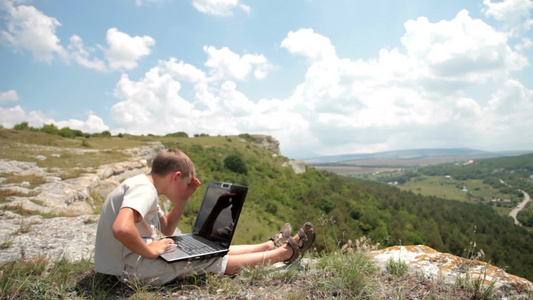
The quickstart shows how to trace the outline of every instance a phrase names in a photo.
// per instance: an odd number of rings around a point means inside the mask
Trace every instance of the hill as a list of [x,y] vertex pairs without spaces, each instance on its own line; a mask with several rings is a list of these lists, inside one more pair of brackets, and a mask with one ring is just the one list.
[[[436,197],[426,197],[380,183],[342,177],[329,172],[323,172],[309,166],[304,173],[297,174],[290,166],[288,159],[256,143],[251,135],[208,137],[210,136],[186,137],[131,136],[113,137],[106,136],[69,138],[38,132],[1,129],[2,159],[33,162],[49,174],[53,173],[62,181],[61,177],[74,171],[79,175],[84,173],[95,174],[97,166],[110,161],[124,161],[131,157],[123,148],[141,147],[149,143],[161,142],[165,147],[178,147],[188,154],[196,165],[199,178],[203,181],[226,181],[251,186],[236,236],[236,243],[263,242],[285,222],[298,224],[311,220],[318,228],[318,237],[315,245],[317,251],[333,252],[350,240],[354,241],[363,236],[380,243],[382,247],[397,245],[423,244],[440,251],[462,256],[473,242],[486,253],[486,259],[496,266],[508,266],[508,272],[533,280],[533,247],[530,242],[533,236],[530,232],[513,224],[511,219],[501,217],[492,209],[484,205],[443,200]],[[10,194],[11,190],[5,190],[6,182],[29,181],[14,174],[3,174],[2,210],[18,214],[24,212],[23,207],[15,205],[20,197],[34,197],[20,191]],[[179,228],[188,232],[201,200],[202,189],[190,200]],[[98,193],[96,189],[87,200],[76,194],[78,202],[88,201],[97,215]],[[52,175],[39,178],[31,178],[30,184],[40,185],[52,179]],[[226,159],[231,156],[240,158],[238,167],[232,166]],[[30,205],[46,207],[46,203],[35,201]],[[28,215],[41,213],[33,211],[26,211]],[[61,211],[58,206],[54,213]]]
[[306,159],[304,160],[308,165],[323,167],[328,166],[332,167],[337,166],[350,167],[348,166],[365,167],[403,167],[423,165],[438,164],[450,162],[461,162],[479,159],[518,155],[533,152],[531,151],[516,151],[492,152],[466,148],[445,148],[441,149],[412,149],[360,154],[350,154],[331,156],[326,156]]

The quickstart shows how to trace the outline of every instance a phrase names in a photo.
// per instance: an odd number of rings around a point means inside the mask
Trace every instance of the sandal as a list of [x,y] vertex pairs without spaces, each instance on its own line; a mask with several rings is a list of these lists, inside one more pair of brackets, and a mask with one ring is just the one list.
[[292,232],[292,227],[290,223],[285,223],[283,227],[278,234],[275,235],[268,239],[274,242],[274,249],[278,248],[285,244],[291,236]]
[[299,256],[303,255],[308,248],[312,245],[315,239],[316,235],[315,228],[311,222],[306,222],[298,232],[298,242],[292,237],[289,238],[287,243],[289,247],[291,247],[293,251],[293,255],[289,259],[284,261],[286,264],[290,264],[296,260]]

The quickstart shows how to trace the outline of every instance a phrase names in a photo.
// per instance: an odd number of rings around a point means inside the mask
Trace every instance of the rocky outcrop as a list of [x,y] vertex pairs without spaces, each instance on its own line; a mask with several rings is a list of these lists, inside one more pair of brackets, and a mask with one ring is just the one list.
[[271,136],[264,135],[266,136],[253,136],[253,141],[258,144],[267,149],[273,152],[278,155],[282,155],[279,148],[280,142]]
[[[439,252],[429,247],[422,245],[416,246],[396,246],[380,250],[371,251],[370,255],[377,266],[384,270],[391,260],[395,262],[405,263],[410,271],[430,279],[439,281],[445,284],[456,284],[462,282],[466,285],[473,285],[478,284],[481,290],[493,288],[492,294],[500,298],[527,299],[527,297],[533,293],[533,283],[523,278],[509,274],[502,269],[475,259],[470,260],[453,255]],[[522,298],[524,294],[526,298]]]
[[6,203],[1,204],[0,217],[0,263],[23,256],[28,257],[39,255],[48,255],[52,257],[59,257],[63,255],[71,259],[80,259],[92,255],[96,230],[96,224],[100,215],[95,214],[94,197],[103,199],[123,180],[134,175],[150,172],[149,165],[155,154],[165,148],[161,143],[150,143],[143,147],[125,150],[131,156],[130,160],[111,164],[102,165],[97,168],[91,168],[83,169],[82,175],[76,178],[61,180],[54,171],[38,167],[35,162],[23,162],[7,160],[0,160],[0,172],[4,174],[29,175],[37,175],[44,178],[46,182],[36,187],[32,188],[29,183],[9,184],[2,182],[0,191],[5,194],[4,198]]
[[305,173],[306,171],[306,165],[303,160],[290,160],[287,162],[283,163],[283,166],[286,167],[291,166],[294,171],[297,174]]

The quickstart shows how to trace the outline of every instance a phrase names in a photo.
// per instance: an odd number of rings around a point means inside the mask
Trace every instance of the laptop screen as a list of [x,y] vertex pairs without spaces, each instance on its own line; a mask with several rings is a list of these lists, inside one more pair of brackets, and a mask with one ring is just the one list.
[[225,247],[229,247],[234,233],[236,224],[243,206],[248,187],[244,186],[235,185],[228,183],[209,182],[207,188],[200,210],[193,229],[193,233],[201,236],[207,239],[217,243]]

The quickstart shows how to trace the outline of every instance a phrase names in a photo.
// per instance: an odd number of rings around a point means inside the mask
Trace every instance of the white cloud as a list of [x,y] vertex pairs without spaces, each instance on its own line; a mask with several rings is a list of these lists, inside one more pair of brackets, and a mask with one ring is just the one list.
[[27,113],[23,110],[21,106],[18,105],[14,107],[6,108],[0,107],[0,124],[5,127],[11,128],[16,124],[26,121],[30,126],[35,127],[42,127],[43,124],[50,124],[52,120],[44,116],[43,112],[37,111],[32,111]]
[[[262,99],[253,102],[239,88],[237,81],[249,78],[260,66],[272,67],[265,56],[258,54],[239,55],[227,48],[204,47],[207,59],[204,65],[209,68],[207,73],[194,66],[173,58],[161,62],[138,81],[132,81],[124,74],[115,91],[116,97],[122,99],[112,108],[112,116],[118,126],[132,133],[152,132],[158,134],[179,131],[214,134],[236,134],[244,132],[271,134],[280,140],[282,151],[290,156],[307,155],[298,152],[303,146],[318,154],[332,154],[405,148],[461,146],[478,147],[491,147],[515,130],[524,131],[532,123],[523,111],[532,111],[532,92],[517,81],[509,79],[510,74],[525,67],[527,59],[509,47],[507,36],[480,20],[472,19],[466,11],[462,11],[452,20],[433,23],[422,17],[405,23],[405,35],[401,38],[403,48],[381,49],[376,59],[355,61],[337,56],[335,47],[328,38],[308,28],[289,33],[280,45],[290,53],[307,58],[309,63],[305,78],[286,99]],[[494,91],[490,102],[468,94],[473,89]],[[194,93],[184,93],[183,84],[193,84]]]
[[26,112],[21,106],[17,105],[18,106],[7,108],[0,107],[0,125],[11,129],[13,126],[22,122],[28,122],[29,126],[39,128],[46,124],[54,124],[59,128],[68,127],[72,129],[76,129],[88,133],[94,133],[109,130],[109,128],[100,117],[93,114],[89,114],[87,120],[83,121],[75,119],[71,119],[66,121],[56,121],[47,117],[40,111],[34,111]]
[[233,15],[233,10],[236,8],[241,8],[244,12],[249,13],[250,11],[250,7],[246,5],[239,3],[239,0],[193,0],[192,5],[199,11],[203,13],[212,15],[225,17]]
[[193,105],[184,99],[179,94],[181,87],[180,82],[176,80],[165,70],[160,67],[154,67],[146,73],[144,78],[136,82],[129,79],[127,75],[123,74],[115,89],[115,96],[123,101],[114,105],[111,110],[112,118],[117,126],[126,128],[133,133],[144,133],[148,132],[157,133],[168,133],[169,128],[174,128],[177,124],[184,125],[181,123],[191,123],[187,119],[193,112]]
[[336,59],[336,52],[334,47],[328,38],[316,33],[312,29],[306,28],[308,29],[301,29],[295,32],[289,32],[287,37],[281,42],[281,47],[286,48],[290,53],[302,55],[313,61],[320,60]]
[[[239,90],[235,82],[228,80],[221,83],[217,80],[211,80],[205,73],[193,66],[172,58],[168,61],[160,61],[158,65],[149,71],[138,81],[131,81],[127,75],[123,75],[115,89],[115,96],[121,100],[111,108],[111,112],[115,125],[126,132],[139,134],[149,132],[157,134],[165,134],[170,132],[183,131],[193,134],[197,133],[220,134],[236,134],[249,131],[254,128],[268,128],[268,132],[285,130],[284,124],[294,128],[293,124],[302,122],[302,117],[289,111],[286,104],[280,101],[260,100],[257,104],[247,98],[245,94]],[[194,94],[186,99],[182,95],[182,84],[194,83]],[[283,117],[283,122],[276,121]],[[248,70],[242,74],[252,72]]]
[[52,62],[57,56],[66,62],[73,61],[85,67],[101,71],[116,70],[129,70],[135,68],[139,59],[152,53],[150,47],[155,46],[155,40],[149,36],[131,36],[114,28],[108,29],[106,37],[109,48],[99,47],[104,52],[108,65],[102,60],[96,57],[95,49],[84,45],[82,38],[77,35],[72,35],[66,48],[61,45],[61,40],[56,34],[56,28],[62,25],[57,19],[46,15],[32,6],[22,5],[14,6],[12,1],[1,1],[0,6],[0,12],[6,12],[6,30],[0,31],[1,41],[7,46],[11,47],[17,52],[31,52],[34,58],[39,61]]
[[107,41],[109,45],[109,48],[105,50],[105,55],[111,70],[124,69],[132,69],[137,67],[137,62],[141,57],[149,55],[151,51],[150,47],[155,46],[155,40],[149,36],[137,36],[133,37],[115,28],[110,28],[107,32]]
[[57,19],[46,15],[32,6],[20,5],[15,7],[11,1],[3,1],[0,4],[0,10],[8,13],[5,17],[7,30],[0,31],[3,40],[17,51],[27,51],[31,52],[36,60],[50,62],[55,56],[66,57],[66,50],[60,45],[60,41],[55,33],[57,27],[61,25]]
[[[377,60],[354,61],[337,57],[335,49],[328,38],[307,29],[291,32],[280,44],[290,52],[308,58],[310,63],[304,81],[296,89],[291,99],[300,114],[309,122],[307,134],[311,145],[322,154],[332,154],[382,150],[423,147],[443,147],[454,145],[475,147],[494,146],[487,143],[492,131],[500,143],[503,132],[513,134],[515,129],[526,130],[524,124],[531,124],[522,111],[532,105],[533,99],[530,92],[506,79],[511,72],[522,70],[529,63],[526,57],[515,51],[509,46],[507,36],[480,20],[472,19],[466,11],[460,11],[453,20],[431,23],[424,16],[405,23],[406,34],[401,38],[404,49],[381,49]],[[466,96],[471,89],[493,90],[498,89],[490,103],[478,97]],[[498,113],[503,113],[503,109],[507,109],[504,123]],[[290,143],[292,139],[288,137],[280,145]],[[498,127],[497,132],[491,127]]]
[[479,19],[473,19],[469,16],[467,11],[463,10],[452,21],[442,21],[435,23],[430,23],[427,18],[421,17],[416,20],[410,20],[405,23],[406,33],[402,38],[402,43],[408,51],[409,59],[414,60],[420,76],[424,76],[429,81],[445,81],[463,84],[474,84],[497,76],[501,76],[510,71],[520,70],[527,65],[527,58],[511,49],[507,43],[507,37]]
[[9,90],[6,92],[0,92],[0,105],[4,104],[10,101],[12,101],[14,102],[19,100],[19,97],[16,90]]
[[203,49],[208,55],[208,59],[205,64],[205,65],[211,69],[209,73],[214,80],[227,79],[245,80],[252,73],[256,79],[264,79],[270,71],[274,69],[273,65],[262,55],[256,54],[245,54],[241,56],[231,51],[229,48],[225,47],[218,49],[212,46],[204,46]]
[[531,19],[530,10],[533,10],[533,1],[529,0],[506,0],[498,2],[493,2],[490,0],[484,0],[483,3],[485,6],[484,11],[486,16],[492,17],[495,19],[504,23],[504,28],[510,36],[516,36],[521,32],[530,30],[533,25],[533,19]]
[[206,74],[201,70],[190,64],[185,63],[182,61],[178,62],[176,58],[171,58],[168,62],[164,61],[160,61],[160,66],[164,69],[170,74],[178,80],[182,80],[195,83],[206,79]]
[[[430,22],[425,16],[405,22],[405,33],[398,48],[382,48],[371,60],[356,60],[340,57],[330,39],[308,27],[289,32],[279,45],[289,53],[306,59],[306,74],[287,97],[278,99],[251,99],[240,85],[257,83],[248,79],[264,79],[275,68],[266,56],[260,53],[237,53],[226,47],[205,46],[206,63],[197,66],[175,58],[160,61],[138,80],[124,74],[116,84],[114,94],[118,101],[110,110],[114,132],[165,134],[171,132],[222,134],[254,133],[271,134],[280,140],[283,153],[292,157],[301,157],[312,153],[331,154],[380,151],[405,148],[464,146],[491,149],[508,141],[518,145],[531,141],[533,121],[529,115],[533,108],[533,91],[513,77],[513,72],[524,70],[530,63],[521,51],[531,47],[531,38],[512,37],[479,19],[473,19],[465,9],[450,20]],[[97,48],[105,53],[107,60],[98,59],[93,48],[85,46],[81,37],[73,34],[65,50],[69,59],[87,67],[99,70],[127,70],[137,66],[139,59],[150,54],[155,42],[150,36],[131,36],[112,27],[107,33],[108,45]],[[107,127],[101,118],[91,114],[86,121],[75,120],[57,121],[46,119],[40,111],[25,112],[20,106],[0,109],[0,120],[5,124],[31,120],[34,126],[51,123],[87,131],[104,131]],[[207,11],[208,7],[219,14],[223,11],[233,12],[240,2],[196,2]],[[0,93],[0,102],[17,101],[16,90]],[[503,10],[486,1],[488,15],[496,19]],[[515,11],[524,23],[528,17]],[[60,56],[57,51],[48,51],[53,56]],[[308,153],[298,152],[303,148],[310,149]],[[31,51],[20,46],[18,50]]]
[[86,48],[83,43],[82,38],[74,34],[70,39],[70,43],[67,48],[70,52],[70,57],[79,64],[88,68],[97,70],[102,71],[106,71],[107,69],[105,62],[97,58],[91,58],[91,53],[94,52],[94,49]]
[[59,128],[67,127],[73,129],[79,130],[85,133],[94,133],[101,132],[109,130],[109,128],[104,122],[101,118],[93,114],[90,114],[85,122],[83,121],[75,119],[71,119],[64,121],[53,121],[52,123]]
[[488,109],[495,115],[502,117],[511,115],[513,118],[515,113],[521,114],[525,112],[529,113],[529,112],[533,111],[533,90],[528,89],[521,82],[511,79],[510,79],[500,86],[500,87],[492,96],[491,100],[490,100]]

